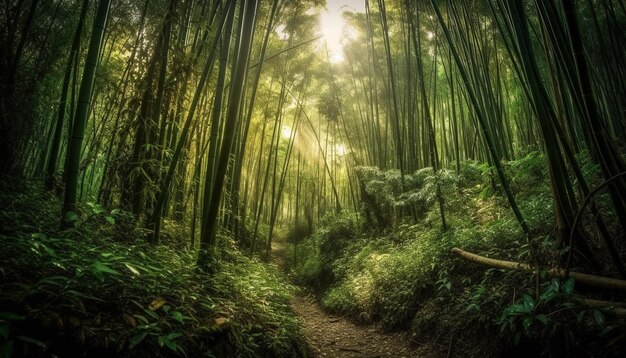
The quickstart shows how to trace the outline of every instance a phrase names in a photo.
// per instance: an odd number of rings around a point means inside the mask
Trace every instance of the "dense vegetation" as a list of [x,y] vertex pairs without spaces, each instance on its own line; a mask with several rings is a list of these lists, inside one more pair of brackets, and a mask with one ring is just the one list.
[[[602,298],[600,292],[579,287],[572,278],[562,279],[547,276],[546,269],[535,274],[491,268],[481,268],[459,259],[450,250],[455,247],[497,258],[528,263],[536,256],[546,263],[557,263],[560,250],[551,238],[554,220],[543,156],[535,151],[521,159],[505,163],[504,168],[514,190],[526,188],[517,200],[535,234],[530,246],[509,208],[501,188],[493,186],[489,166],[471,162],[463,162],[459,178],[445,172],[440,177],[443,192],[449,200],[446,207],[450,229],[441,231],[432,171],[419,171],[406,177],[405,193],[399,190],[399,174],[397,170],[383,172],[374,168],[358,168],[365,178],[364,200],[359,213],[329,216],[309,239],[292,242],[290,261],[296,280],[317,290],[323,306],[331,311],[345,313],[361,321],[378,321],[383,328],[408,330],[417,342],[437,342],[454,355],[461,353],[472,356],[592,356],[599,353],[618,356],[623,355],[624,323],[612,310],[585,305],[584,298]],[[385,218],[393,217],[393,209],[408,205],[416,207],[417,222],[371,227],[376,221],[365,219],[374,212]]]
[[[314,292],[327,310],[379,325],[379,329],[406,331],[412,341],[440,346],[445,354],[484,356],[541,354],[555,356],[623,356],[626,343],[626,114],[626,8],[620,0],[414,0],[338,1],[174,0],[6,0],[0,8],[0,312],[0,356],[120,355],[125,356],[306,356],[310,352],[289,304],[297,291],[288,278]],[[270,261],[277,242],[289,246],[285,277]],[[344,13],[330,22],[324,5]]]
[[0,288],[2,343],[2,356],[11,357],[11,351],[17,356],[138,356],[145,357],[181,355],[186,356],[288,356],[306,353],[306,347],[289,306],[295,288],[282,280],[274,268],[242,254],[231,239],[223,237],[223,259],[216,274],[209,276],[195,267],[196,252],[184,247],[183,230],[175,225],[167,226],[164,235],[169,239],[160,246],[149,245],[143,238],[143,230],[129,214],[114,210],[110,211],[88,201],[82,209],[83,214],[76,229],[61,231],[56,230],[56,213],[60,208],[59,200],[43,192],[40,184],[4,182],[1,199],[7,208],[0,213],[3,248],[0,257],[3,278]]

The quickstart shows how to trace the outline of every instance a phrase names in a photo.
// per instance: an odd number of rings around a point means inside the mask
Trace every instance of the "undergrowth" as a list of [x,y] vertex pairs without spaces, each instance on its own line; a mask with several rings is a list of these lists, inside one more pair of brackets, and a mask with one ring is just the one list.
[[[382,328],[406,330],[414,341],[434,343],[445,353],[479,357],[490,356],[622,356],[626,343],[626,325],[608,310],[591,309],[583,305],[579,293],[573,290],[573,281],[563,282],[543,276],[479,266],[456,257],[450,250],[455,247],[489,257],[532,264],[531,252],[547,267],[553,267],[559,253],[553,230],[554,216],[543,156],[534,152],[519,160],[505,164],[519,206],[531,228],[532,236],[527,240],[511,211],[490,167],[476,162],[464,162],[458,178],[450,180],[451,173],[443,172],[437,180],[428,168],[406,176],[404,193],[400,191],[396,171],[383,172],[375,168],[360,168],[362,209],[358,215],[347,213],[326,218],[319,229],[298,245],[299,261],[291,268],[299,282],[317,290],[323,306],[330,311],[348,314],[358,320],[377,322]],[[439,179],[446,199],[445,208],[449,229],[442,230],[434,185]]]
[[82,214],[75,229],[57,231],[59,204],[56,199],[41,192],[38,186],[30,183],[5,183],[0,193],[3,204],[0,214],[1,231],[0,270],[0,356],[112,356],[145,357],[172,356],[245,357],[306,355],[305,345],[289,304],[294,288],[279,277],[275,267],[244,256],[229,237],[222,237],[224,251],[216,274],[210,275],[196,269],[196,251],[187,249],[175,238],[180,233],[172,232],[164,244],[156,246],[146,244],[132,218],[120,211],[109,211],[91,204],[82,208]]

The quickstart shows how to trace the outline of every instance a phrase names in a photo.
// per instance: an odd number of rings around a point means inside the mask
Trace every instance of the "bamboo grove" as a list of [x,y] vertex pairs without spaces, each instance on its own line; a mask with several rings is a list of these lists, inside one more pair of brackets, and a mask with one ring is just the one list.
[[[470,159],[490,164],[494,186],[501,188],[524,233],[532,242],[533,228],[524,218],[524,208],[518,206],[502,163],[538,150],[545,153],[555,214],[556,240],[573,255],[580,256],[600,270],[599,257],[609,257],[614,269],[625,279],[626,271],[619,253],[626,223],[626,167],[623,156],[626,139],[625,8],[621,0],[475,0],[469,1],[365,0],[364,12],[344,12],[343,61],[333,61],[317,24],[323,1],[183,0],[19,0],[6,2],[0,11],[2,30],[0,49],[1,116],[0,166],[3,173],[41,178],[47,189],[65,198],[61,224],[70,228],[77,219],[81,202],[94,202],[132,212],[146,227],[146,239],[158,245],[164,221],[186,226],[190,247],[200,247],[198,263],[209,266],[219,253],[219,242],[230,235],[251,253],[259,253],[267,259],[277,228],[303,224],[312,229],[325,214],[348,210],[361,213],[363,168],[398,169],[399,186],[405,187],[405,176],[427,167],[438,181],[460,175],[461,163]],[[435,185],[442,230],[450,228],[446,218],[446,195]],[[393,221],[412,220],[411,208],[395,211]],[[591,183],[583,170],[590,165],[598,170]],[[579,215],[594,225],[578,225]],[[600,246],[592,242],[596,236],[604,243]]]

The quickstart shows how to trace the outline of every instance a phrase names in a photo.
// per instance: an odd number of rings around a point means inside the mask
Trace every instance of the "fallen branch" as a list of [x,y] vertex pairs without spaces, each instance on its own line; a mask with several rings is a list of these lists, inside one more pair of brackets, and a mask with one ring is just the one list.
[[[465,251],[454,247],[451,251],[468,261],[487,266],[497,268],[530,272],[535,272],[537,271],[527,264],[510,261],[492,259]],[[575,279],[577,283],[581,283],[596,287],[611,289],[626,290],[626,281],[617,279],[575,272],[570,271],[568,276]],[[597,308],[603,308],[610,307],[615,315],[622,318],[626,318],[626,303],[622,302],[615,302],[592,299],[583,299],[584,304],[590,307]],[[555,268],[547,270],[547,275],[551,277],[566,278],[568,273],[562,269]]]
[[[574,278],[577,283],[585,284],[591,286],[608,289],[612,289],[626,291],[626,281],[618,279],[570,271],[568,275],[564,269],[557,268],[547,269],[546,274],[551,277],[555,277],[563,279],[570,277]],[[527,264],[510,261],[492,259],[465,251],[454,247],[451,251],[469,261],[490,267],[531,272],[538,271]]]

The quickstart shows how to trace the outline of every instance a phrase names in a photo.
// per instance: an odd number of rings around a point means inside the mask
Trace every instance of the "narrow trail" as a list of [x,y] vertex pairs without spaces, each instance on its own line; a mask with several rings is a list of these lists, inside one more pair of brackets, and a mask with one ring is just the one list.
[[[413,347],[401,333],[384,333],[376,329],[375,325],[367,324],[357,324],[345,317],[329,314],[322,309],[316,299],[311,294],[296,296],[292,303],[292,308],[300,320],[307,341],[311,349],[312,357],[330,357],[363,358],[390,357],[435,357],[440,355],[430,350],[427,346]],[[285,269],[286,246],[285,242],[272,242],[272,259],[280,268]]]

